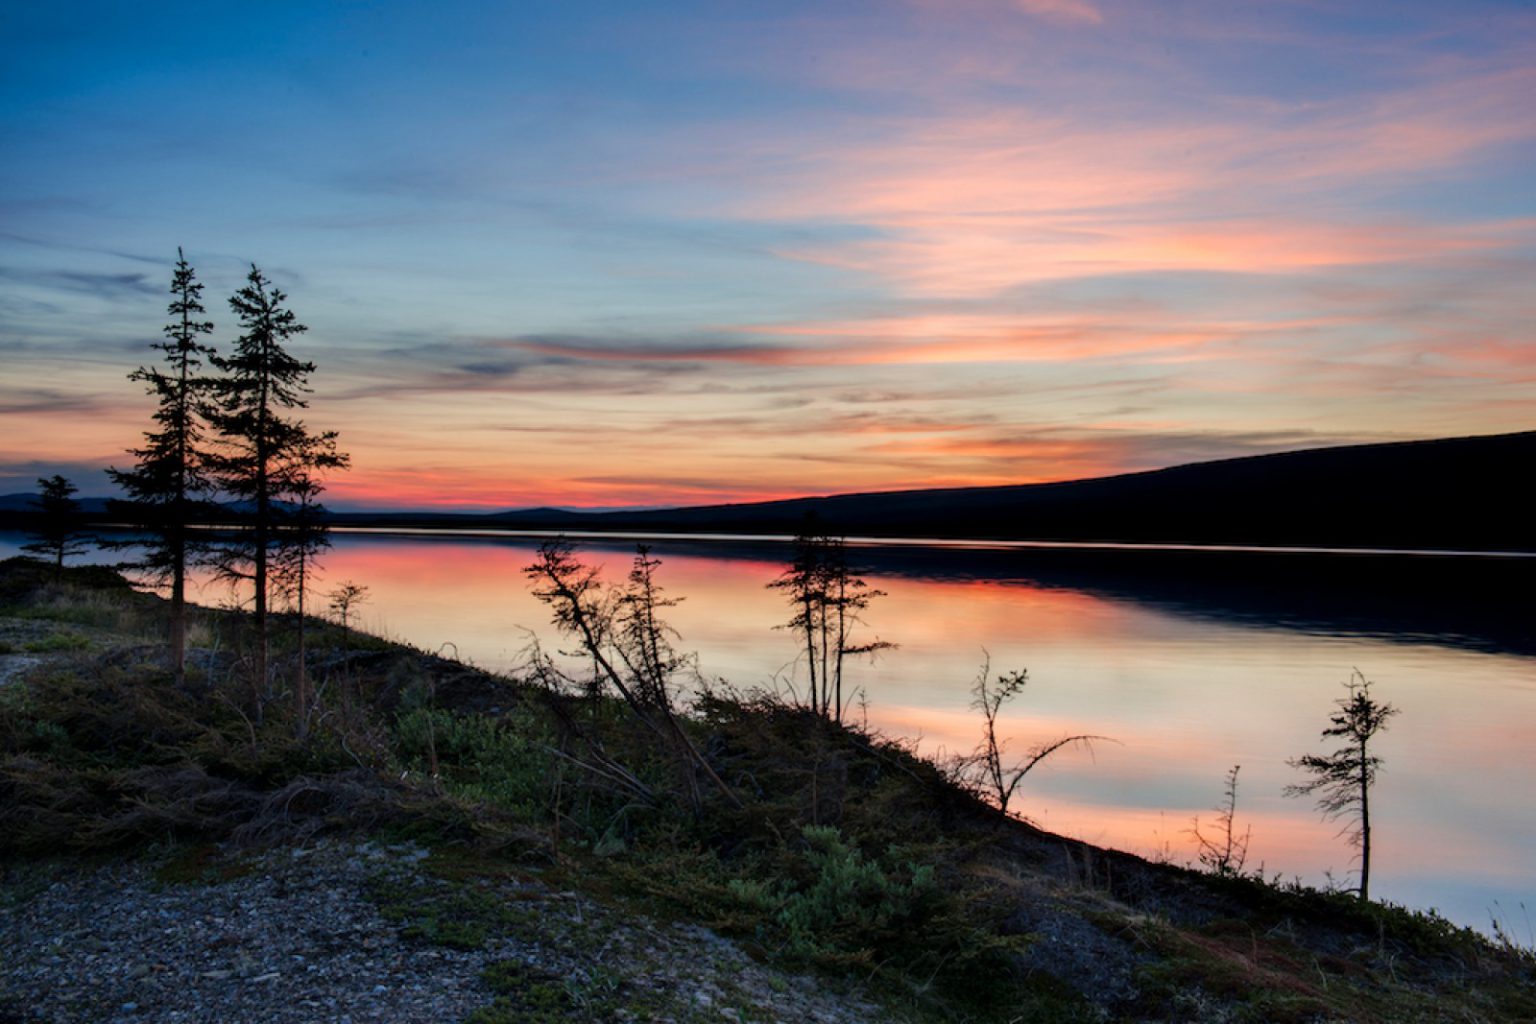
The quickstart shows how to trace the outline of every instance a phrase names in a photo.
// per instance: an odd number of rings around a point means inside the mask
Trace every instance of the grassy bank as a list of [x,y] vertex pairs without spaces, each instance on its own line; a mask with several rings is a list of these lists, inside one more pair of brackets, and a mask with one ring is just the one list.
[[[160,646],[163,606],[104,570],[72,570],[58,583],[37,563],[11,559],[0,573],[0,851],[13,862],[72,854],[122,856],[179,850],[173,862],[204,874],[241,847],[299,841],[323,833],[356,833],[428,845],[441,886],[377,891],[378,904],[423,942],[477,945],[518,920],[489,880],[526,876],[582,892],[620,911],[694,922],[733,938],[755,958],[863,990],[898,1019],[1000,1021],[1508,1021],[1536,1019],[1536,964],[1528,951],[1494,943],[1433,916],[1245,878],[1219,878],[1092,847],[1006,819],[900,743],[831,722],[765,694],[704,693],[679,725],[723,790],[715,788],[618,700],[499,676],[315,620],[309,623],[307,671],[321,695],[311,728],[298,730],[283,692],[296,671],[291,624],[274,638],[274,678],[257,686],[249,678],[247,622],[235,612],[197,611],[186,686],[174,686]],[[644,1017],[643,1006],[626,1006],[623,977],[584,1004],[507,964],[490,980],[502,993],[478,1021]]]

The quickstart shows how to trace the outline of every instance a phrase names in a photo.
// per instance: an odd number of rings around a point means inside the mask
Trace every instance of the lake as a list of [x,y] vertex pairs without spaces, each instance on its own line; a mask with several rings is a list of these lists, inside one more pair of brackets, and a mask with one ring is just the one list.
[[[851,559],[884,595],[870,603],[863,637],[896,643],[877,663],[856,662],[845,674],[866,696],[854,716],[931,754],[971,750],[979,737],[980,717],[969,708],[973,680],[988,659],[993,674],[1025,667],[1030,685],[1005,712],[1005,731],[1016,753],[1063,735],[1088,732],[1113,738],[1088,750],[1064,750],[1036,768],[1021,785],[1013,807],[1045,829],[1155,858],[1190,863],[1197,852],[1189,830],[1196,815],[1211,836],[1226,771],[1240,763],[1237,824],[1252,831],[1248,867],[1313,884],[1354,884],[1353,851],[1307,799],[1282,797],[1283,786],[1304,780],[1286,759],[1336,748],[1319,736],[1355,668],[1373,682],[1373,696],[1401,709],[1374,746],[1386,765],[1373,793],[1372,895],[1487,931],[1494,916],[1527,944],[1536,914],[1536,793],[1529,784],[1536,752],[1536,625],[1530,585],[1536,560],[1308,554],[1205,553],[882,543],[851,546]],[[550,650],[563,648],[521,572],[534,556],[537,538],[345,533],[325,557],[320,593],[347,579],[369,587],[358,618],[365,629],[495,670],[514,671],[533,637]],[[742,687],[799,685],[802,678],[782,593],[765,588],[783,569],[790,550],[783,542],[655,539],[659,583],[683,602],[667,614],[704,675]],[[626,573],[634,541],[585,539],[578,552],[615,581]],[[195,598],[214,605],[229,598],[224,587],[205,583]],[[19,536],[0,534],[0,555],[15,554]]]

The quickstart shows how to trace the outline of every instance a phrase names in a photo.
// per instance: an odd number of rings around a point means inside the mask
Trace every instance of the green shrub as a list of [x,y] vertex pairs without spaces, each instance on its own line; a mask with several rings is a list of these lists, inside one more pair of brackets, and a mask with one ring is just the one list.
[[456,713],[439,709],[417,708],[403,713],[397,717],[396,738],[399,755],[408,770],[428,771],[430,751],[435,748],[440,778],[448,792],[461,798],[495,804],[528,821],[543,817],[551,767],[540,724],[527,714],[516,715],[516,721]]
[[868,859],[833,827],[809,826],[804,828],[806,877],[802,885],[770,884],[755,880],[733,880],[730,891],[739,901],[765,909],[784,942],[783,952],[792,959],[830,963],[867,962],[888,957],[920,932],[939,907],[940,897],[930,866],[907,863],[890,864]]

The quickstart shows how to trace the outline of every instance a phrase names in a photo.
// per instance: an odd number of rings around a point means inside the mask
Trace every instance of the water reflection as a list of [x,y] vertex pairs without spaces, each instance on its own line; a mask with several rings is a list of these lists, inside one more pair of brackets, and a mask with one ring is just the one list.
[[[1045,827],[1091,841],[1182,862],[1194,858],[1191,819],[1212,820],[1226,770],[1243,764],[1237,818],[1253,830],[1249,864],[1321,884],[1327,872],[1346,881],[1352,853],[1306,801],[1281,798],[1282,787],[1298,780],[1286,758],[1329,748],[1318,735],[1352,668],[1359,667],[1402,712],[1376,744],[1387,765],[1373,797],[1376,831],[1372,889],[1379,898],[1440,910],[1456,921],[1486,929],[1494,902],[1511,909],[1536,895],[1536,798],[1528,790],[1536,730],[1536,685],[1529,574],[1536,565],[1420,559],[1307,560],[1304,556],[1184,556],[861,548],[853,553],[871,583],[888,593],[869,608],[869,634],[901,645],[876,664],[852,667],[849,681],[866,689],[868,723],[934,753],[969,750],[979,733],[968,690],[984,658],[998,671],[1027,667],[1032,682],[1002,722],[1017,751],[1068,733],[1098,733],[1118,741],[1057,755],[1028,776],[1015,806]],[[498,669],[513,669],[532,636],[558,650],[545,610],[530,596],[521,570],[534,554],[531,541],[341,535],[326,561],[322,591],[347,578],[368,586],[371,599],[358,610],[365,628]],[[742,686],[798,683],[794,639],[772,627],[789,617],[781,596],[764,586],[782,570],[787,549],[779,544],[709,544],[657,541],[661,584],[684,601],[669,616],[706,673]],[[628,567],[631,543],[587,543],[583,554],[617,580]],[[200,599],[217,604],[225,592],[208,585]]]

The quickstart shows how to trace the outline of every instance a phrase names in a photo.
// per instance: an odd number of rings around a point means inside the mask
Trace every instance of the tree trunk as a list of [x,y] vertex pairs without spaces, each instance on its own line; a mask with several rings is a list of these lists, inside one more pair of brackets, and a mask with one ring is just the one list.
[[[174,681],[179,686],[185,685],[185,647],[186,625],[185,596],[185,541],[180,523],[173,526],[173,570],[171,601],[170,642]],[[177,515],[185,514],[178,511]]]
[[[261,380],[257,407],[258,421],[255,442],[255,489],[256,511],[254,559],[254,612],[256,632],[255,681],[258,703],[257,714],[260,721],[261,704],[269,685],[268,672],[267,574],[268,536],[271,515],[270,498],[269,462],[271,455],[268,447],[269,415],[269,382],[265,374]],[[264,347],[270,339],[270,326],[265,326]]]
[[298,573],[298,598],[297,602],[298,618],[298,661],[295,684],[296,736],[301,743],[307,739],[309,702],[306,666],[306,634],[304,593],[306,584],[303,557],[302,553]]
[[1371,854],[1371,827],[1370,823],[1368,762],[1366,762],[1366,743],[1362,740],[1360,744],[1361,769],[1360,782],[1361,867],[1359,896],[1362,901],[1369,901],[1369,885]]
[[254,682],[258,703],[258,719],[260,712],[260,702],[264,695],[267,686],[268,656],[267,631],[267,539],[265,501],[259,500],[255,527],[254,566],[253,578],[254,594],[253,612],[256,635]]

